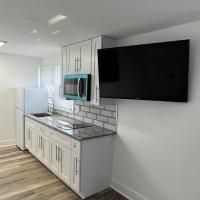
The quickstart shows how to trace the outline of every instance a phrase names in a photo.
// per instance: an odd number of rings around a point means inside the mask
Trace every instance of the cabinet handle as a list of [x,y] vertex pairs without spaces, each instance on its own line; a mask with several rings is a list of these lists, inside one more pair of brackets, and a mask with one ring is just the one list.
[[58,162],[60,162],[60,148],[58,146]]
[[75,172],[77,176],[78,172],[78,161],[77,156],[75,160],[76,164],[76,169],[75,167],[76,170]]
[[74,170],[73,175],[73,184],[75,181],[75,170],[76,172],[75,165],[75,157],[73,160],[74,163],[73,172]]
[[56,162],[57,160],[57,144],[56,146]]
[[76,56],[75,59],[75,72],[77,72],[76,61]]
[[42,146],[42,136],[41,139],[41,151],[43,149]]
[[28,140],[30,140],[30,127],[28,130]]
[[97,101],[97,85],[96,87],[96,103]]
[[42,147],[44,153],[44,138],[42,138]]
[[30,140],[29,138],[30,142],[31,148],[32,146],[32,133],[30,129]]
[[82,53],[82,48],[80,46],[80,59],[77,60],[80,61],[79,63],[80,65],[79,69],[81,72],[82,65],[81,67],[81,59],[82,55],[81,57]]
[[60,148],[60,156],[61,168],[61,172],[62,170],[62,152]]

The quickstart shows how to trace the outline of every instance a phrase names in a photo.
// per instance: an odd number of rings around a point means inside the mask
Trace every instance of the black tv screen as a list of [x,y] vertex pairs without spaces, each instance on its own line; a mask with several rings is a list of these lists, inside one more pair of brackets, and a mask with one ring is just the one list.
[[187,102],[188,96],[188,83],[189,61],[189,50],[190,40],[181,40],[177,41],[138,45],[112,48],[98,50],[99,77],[100,85],[100,97],[104,98],[137,99],[146,100],[171,101],[178,102]]

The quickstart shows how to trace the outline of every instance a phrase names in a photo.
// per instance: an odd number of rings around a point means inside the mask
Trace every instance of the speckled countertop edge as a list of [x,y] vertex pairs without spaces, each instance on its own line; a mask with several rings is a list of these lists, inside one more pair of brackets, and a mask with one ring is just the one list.
[[[65,131],[54,126],[53,127],[53,122],[48,122],[51,123],[52,123],[52,125],[47,123],[39,118],[40,117],[36,117],[30,114],[25,114],[25,117],[29,117],[28,118],[33,120],[46,126],[52,129],[72,138],[79,141],[94,139],[96,138],[109,136],[111,135],[115,135],[116,133],[116,132],[100,127],[89,124],[91,126],[87,127],[78,129],[74,129],[77,131],[81,130],[82,132],[84,129],[85,133],[87,130],[93,129],[95,132],[95,129],[102,133],[100,133],[97,135],[88,136],[82,137],[75,135],[70,134]],[[60,116],[61,117],[67,119],[65,120],[70,119],[71,121],[71,118]]]

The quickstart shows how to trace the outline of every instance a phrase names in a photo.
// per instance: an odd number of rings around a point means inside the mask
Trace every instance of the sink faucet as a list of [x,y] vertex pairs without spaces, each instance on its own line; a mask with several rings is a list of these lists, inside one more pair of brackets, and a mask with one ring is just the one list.
[[47,97],[52,100],[52,109],[51,113],[54,114],[55,114],[54,99],[53,97]]

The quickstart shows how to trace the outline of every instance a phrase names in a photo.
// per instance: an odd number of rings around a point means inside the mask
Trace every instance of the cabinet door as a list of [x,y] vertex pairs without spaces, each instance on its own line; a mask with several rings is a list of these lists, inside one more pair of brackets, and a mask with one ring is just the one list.
[[71,150],[67,147],[63,145],[60,145],[59,151],[59,155],[60,169],[60,175],[59,175],[60,177],[66,184],[70,185],[71,181]]
[[72,151],[71,167],[71,187],[77,192],[79,192],[80,188],[80,155],[77,153]]
[[77,59],[79,55],[79,47],[76,43],[76,45],[72,45],[67,47],[67,74],[73,74],[77,73],[77,68],[78,66]]
[[44,135],[42,135],[42,161],[44,165],[49,166],[49,144],[50,142],[48,137]]
[[40,135],[37,131],[36,134],[36,151],[35,155],[41,162],[42,160],[42,138],[41,133]]
[[25,146],[29,151],[31,147],[31,137],[30,128],[28,124],[25,124]]
[[97,50],[102,48],[102,37],[97,37],[92,40],[92,72],[91,70],[92,77],[91,82],[92,80],[91,86],[92,84],[91,93],[91,104],[98,105],[100,104],[100,100],[99,79],[98,62]]
[[57,175],[59,174],[59,168],[58,155],[59,143],[57,142],[53,139],[51,139],[50,142],[50,168],[52,171],[53,172]]
[[33,153],[34,155],[35,151],[35,129],[31,127],[30,126],[29,132],[30,130],[30,149],[29,149],[31,153]]
[[88,40],[88,41],[81,42],[79,45],[79,54],[80,54],[78,58],[78,64],[77,69],[79,74],[91,74],[92,58],[92,40]]
[[35,135],[35,129],[34,128],[30,128],[31,136],[31,150],[30,148],[31,153],[33,153],[34,155],[36,146],[35,142],[35,138],[36,140]]

